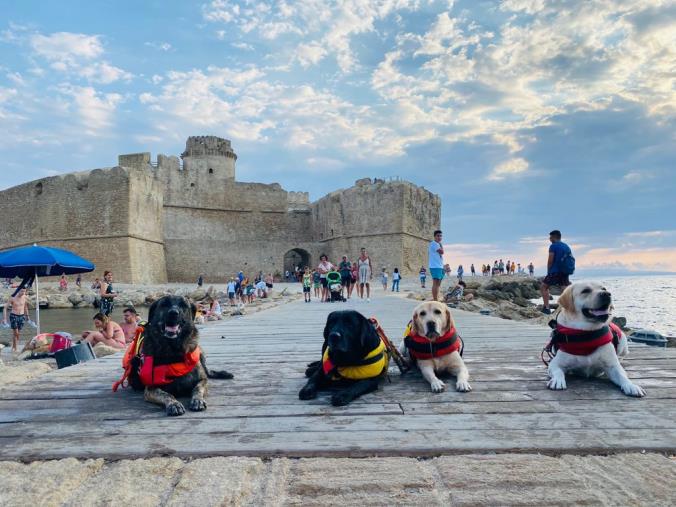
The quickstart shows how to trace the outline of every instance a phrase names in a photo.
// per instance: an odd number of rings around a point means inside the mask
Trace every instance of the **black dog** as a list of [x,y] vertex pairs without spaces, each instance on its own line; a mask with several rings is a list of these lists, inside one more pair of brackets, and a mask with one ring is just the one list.
[[165,407],[167,415],[178,416],[185,413],[185,408],[174,396],[192,396],[188,408],[193,411],[206,411],[207,378],[230,379],[234,376],[226,371],[215,371],[207,368],[204,354],[198,348],[198,332],[193,322],[196,311],[196,306],[179,296],[164,296],[152,304],[149,310],[148,322],[143,333],[143,340],[138,354],[133,357],[129,374],[129,383],[135,390],[144,390],[145,400]]
[[307,400],[316,398],[318,390],[333,387],[343,387],[332,396],[331,402],[335,406],[342,406],[367,393],[377,390],[380,379],[386,376],[389,358],[383,344],[370,321],[358,312],[350,310],[332,312],[328,317],[324,331],[324,342],[322,348],[322,361],[311,363],[305,374],[310,378],[299,393],[299,399]]

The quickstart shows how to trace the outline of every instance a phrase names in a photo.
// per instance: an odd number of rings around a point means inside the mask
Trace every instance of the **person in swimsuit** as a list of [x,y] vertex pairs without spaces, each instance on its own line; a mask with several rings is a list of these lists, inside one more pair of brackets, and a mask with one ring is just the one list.
[[125,336],[125,340],[127,344],[131,343],[135,336],[138,326],[138,315],[136,311],[133,307],[126,307],[123,312],[123,322],[120,323],[120,325],[123,330]]
[[372,267],[370,258],[367,253],[365,248],[361,248],[361,252],[357,262],[358,263],[359,277],[359,282],[358,289],[360,298],[364,299],[364,287],[366,287],[367,301],[370,301],[370,281],[372,277]]
[[105,315],[109,315],[112,313],[114,306],[114,299],[118,294],[114,292],[112,284],[112,272],[108,271],[104,271],[104,278],[100,285],[99,294],[101,299],[100,304],[100,312]]
[[100,312],[94,315],[93,319],[95,330],[90,330],[82,332],[82,338],[93,346],[99,343],[118,349],[124,349],[126,346],[125,335],[123,330],[119,324],[111,320],[109,316]]
[[12,351],[17,353],[20,336],[20,333],[26,321],[29,320],[28,303],[26,296],[27,292],[25,288],[19,291],[17,295],[10,298],[7,304],[5,304],[3,311],[3,323],[7,325],[8,319],[8,311],[9,309],[9,321],[12,331]]

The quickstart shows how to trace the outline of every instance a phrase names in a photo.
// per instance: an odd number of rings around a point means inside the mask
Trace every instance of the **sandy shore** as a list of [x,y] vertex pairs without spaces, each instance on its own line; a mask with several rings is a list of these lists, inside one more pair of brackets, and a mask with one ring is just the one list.
[[112,462],[70,459],[29,463],[0,462],[0,504],[53,506],[62,505],[209,506],[230,505],[246,506],[319,505],[512,505],[667,506],[676,503],[676,460],[657,454],[632,453],[612,456],[570,456],[552,457],[535,454],[461,455],[424,459],[405,458],[333,459],[279,459],[265,460],[243,457],[218,457],[185,461],[175,458],[158,458]]

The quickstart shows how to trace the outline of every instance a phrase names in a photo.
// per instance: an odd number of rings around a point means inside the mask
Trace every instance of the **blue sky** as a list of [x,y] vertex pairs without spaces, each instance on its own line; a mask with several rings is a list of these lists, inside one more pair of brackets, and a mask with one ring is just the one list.
[[499,256],[543,265],[548,231],[558,227],[575,249],[580,266],[676,271],[676,90],[676,8],[672,2],[656,0],[586,1],[504,0],[259,1],[145,2],[81,2],[7,2],[0,17],[0,112],[1,188],[53,174],[114,165],[118,154],[142,151],[179,155],[187,136],[213,134],[231,139],[238,156],[238,180],[281,183],[287,190],[309,190],[313,199],[365,176],[399,176],[424,186],[443,197],[442,223],[451,263],[491,261]]

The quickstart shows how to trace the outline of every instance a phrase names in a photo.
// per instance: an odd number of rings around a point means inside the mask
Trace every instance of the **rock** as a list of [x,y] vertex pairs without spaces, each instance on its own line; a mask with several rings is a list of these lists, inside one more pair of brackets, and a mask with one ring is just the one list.
[[466,289],[477,289],[481,287],[481,283],[477,281],[475,281],[469,280],[471,281],[466,281]]
[[80,293],[72,293],[68,296],[68,300],[72,305],[73,307],[77,307],[84,302],[84,298],[82,294]]
[[513,301],[516,305],[518,305],[522,307],[528,307],[533,305],[531,304],[529,300],[522,297],[515,297]]
[[618,326],[623,329],[626,328],[627,322],[626,318],[621,316],[616,316],[618,317],[613,317],[612,322]]
[[97,358],[103,357],[121,352],[124,350],[114,348],[106,345],[102,343],[97,343],[93,348],[94,353]]
[[207,296],[207,292],[206,290],[202,288],[198,288],[190,293],[188,297],[194,301],[200,301],[206,298]]

